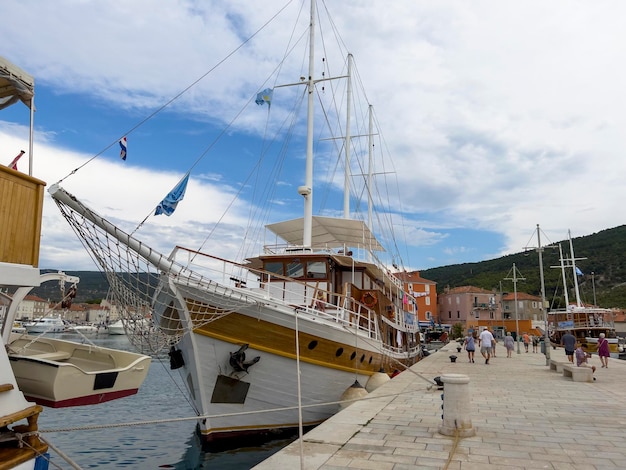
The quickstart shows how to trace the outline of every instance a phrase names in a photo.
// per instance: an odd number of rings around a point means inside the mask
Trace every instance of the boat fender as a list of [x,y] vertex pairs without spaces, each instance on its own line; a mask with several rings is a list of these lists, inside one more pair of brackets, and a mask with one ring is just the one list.
[[238,372],[247,372],[249,367],[250,367],[260,361],[260,356],[258,356],[249,361],[246,361],[245,351],[250,346],[247,344],[245,344],[240,347],[240,349],[234,353],[230,353],[229,363],[234,370]]
[[342,403],[340,403],[339,407],[340,411],[344,409],[354,402],[368,395],[367,391],[356,379],[353,384],[345,390],[340,399]]
[[382,385],[390,380],[389,375],[384,372],[384,368],[370,376],[366,383],[365,388],[368,393],[372,392]]
[[377,304],[378,300],[376,294],[368,291],[363,294],[361,298],[361,303],[365,305],[366,307],[371,308],[375,306]]
[[176,349],[173,345],[168,354],[170,358],[170,369],[173,370],[177,369],[185,365],[184,359],[182,355],[182,351],[180,349]]

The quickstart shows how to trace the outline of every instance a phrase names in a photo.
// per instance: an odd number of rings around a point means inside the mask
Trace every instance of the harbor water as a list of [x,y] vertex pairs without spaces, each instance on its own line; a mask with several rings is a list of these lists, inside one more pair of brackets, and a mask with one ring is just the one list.
[[[123,468],[136,469],[174,469],[181,470],[204,469],[249,469],[289,444],[291,440],[277,440],[258,447],[245,448],[215,453],[203,452],[196,431],[196,423],[195,414],[188,402],[186,391],[178,374],[169,369],[169,359],[166,354],[160,357],[154,357],[147,377],[136,395],[96,405],[54,409],[45,407],[39,419],[39,427],[44,439],[65,454],[76,464],[82,468],[115,469]],[[93,344],[118,349],[133,350],[126,336],[99,335],[88,338]],[[72,468],[55,451],[51,449],[51,468]],[[56,338],[80,342],[80,337],[74,334],[56,334]]]

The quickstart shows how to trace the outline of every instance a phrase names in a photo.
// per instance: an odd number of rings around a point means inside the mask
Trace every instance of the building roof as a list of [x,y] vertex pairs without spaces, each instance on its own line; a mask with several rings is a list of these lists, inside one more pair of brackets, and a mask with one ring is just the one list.
[[492,291],[481,288],[474,286],[459,286],[461,287],[450,288],[446,291],[439,295],[458,294],[473,294],[477,293],[482,294],[493,294]]
[[419,283],[426,284],[436,285],[436,282],[431,280],[426,279],[421,276],[419,271],[413,271],[411,272],[399,272],[394,274],[397,278],[405,282]]
[[[517,300],[525,300],[536,301],[541,302],[541,297],[531,295],[527,293],[523,292],[517,292]],[[502,300],[505,301],[515,301],[515,294],[513,293],[508,293],[503,296]]]
[[24,298],[24,300],[37,302],[47,302],[46,300],[39,297],[35,295],[26,295]]

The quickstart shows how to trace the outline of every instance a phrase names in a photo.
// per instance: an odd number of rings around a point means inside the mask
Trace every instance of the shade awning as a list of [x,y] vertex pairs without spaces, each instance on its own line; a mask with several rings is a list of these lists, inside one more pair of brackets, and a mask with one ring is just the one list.
[[[364,222],[360,220],[316,216],[312,217],[312,246],[317,247],[325,246],[330,248],[355,247],[367,248],[373,251],[385,251],[384,249]],[[303,246],[303,234],[304,218],[300,218],[272,224],[266,226],[272,233],[289,243],[295,245]]]
[[19,101],[23,102],[27,107],[31,108],[34,94],[34,77],[33,77],[6,59],[0,56],[0,110],[12,105]]

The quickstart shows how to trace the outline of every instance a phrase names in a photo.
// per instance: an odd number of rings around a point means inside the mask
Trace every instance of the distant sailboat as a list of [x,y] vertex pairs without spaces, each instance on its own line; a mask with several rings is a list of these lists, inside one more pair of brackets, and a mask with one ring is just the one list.
[[[561,337],[569,331],[585,346],[588,352],[597,352],[599,334],[604,334],[609,343],[609,347],[612,357],[619,357],[618,340],[615,328],[613,310],[594,306],[586,306],[581,302],[578,278],[582,273],[576,263],[571,235],[568,231],[570,258],[564,257],[562,249],[559,244],[560,258],[560,266],[564,288],[565,308],[548,311],[548,324],[551,340],[555,346],[560,345]],[[575,295],[575,303],[570,303],[568,291],[567,270],[571,270]]]

